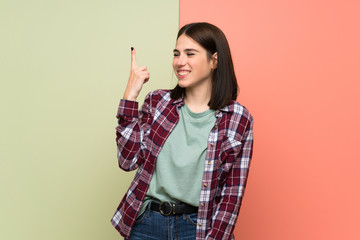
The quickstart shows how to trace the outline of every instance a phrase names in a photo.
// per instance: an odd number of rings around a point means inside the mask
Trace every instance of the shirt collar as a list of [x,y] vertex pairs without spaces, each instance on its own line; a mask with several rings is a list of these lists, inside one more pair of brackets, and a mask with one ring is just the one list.
[[184,105],[185,104],[183,95],[182,97],[179,98],[174,100],[175,99],[170,100],[172,101],[172,104],[177,105],[175,106],[180,107]]

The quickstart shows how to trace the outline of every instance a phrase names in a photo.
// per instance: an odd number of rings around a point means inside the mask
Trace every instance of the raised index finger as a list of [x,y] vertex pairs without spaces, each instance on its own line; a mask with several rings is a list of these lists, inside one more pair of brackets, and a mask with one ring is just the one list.
[[134,48],[132,46],[131,49],[131,66],[132,68],[136,68],[137,66],[136,57],[136,53]]

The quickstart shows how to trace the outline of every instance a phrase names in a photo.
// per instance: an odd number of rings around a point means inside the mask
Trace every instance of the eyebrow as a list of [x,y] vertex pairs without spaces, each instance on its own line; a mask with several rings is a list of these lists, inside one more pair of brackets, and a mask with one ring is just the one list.
[[[185,52],[193,52],[191,51],[199,52],[199,51],[195,49],[188,48],[183,51]],[[174,49],[173,52],[181,52],[177,49]]]

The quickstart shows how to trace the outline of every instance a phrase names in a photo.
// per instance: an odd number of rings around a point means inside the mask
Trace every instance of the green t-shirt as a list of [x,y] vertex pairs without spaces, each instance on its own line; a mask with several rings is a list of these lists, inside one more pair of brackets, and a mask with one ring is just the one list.
[[151,180],[150,185],[139,215],[144,211],[149,201],[153,200],[162,202],[166,201],[174,203],[183,202],[194,206],[198,206],[200,197],[201,184],[203,175],[205,160],[209,134],[216,121],[214,110],[209,110],[199,113],[195,113],[190,110],[186,104],[179,109],[179,121],[171,133],[160,152],[156,163],[156,167]]

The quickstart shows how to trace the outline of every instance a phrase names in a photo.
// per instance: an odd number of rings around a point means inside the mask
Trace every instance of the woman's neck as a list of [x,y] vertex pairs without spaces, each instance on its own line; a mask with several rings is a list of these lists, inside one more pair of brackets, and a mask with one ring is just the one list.
[[208,104],[210,100],[211,96],[211,88],[209,85],[207,88],[189,89],[187,88],[185,91],[185,101],[190,110],[196,113],[202,112],[208,110],[209,108]]

